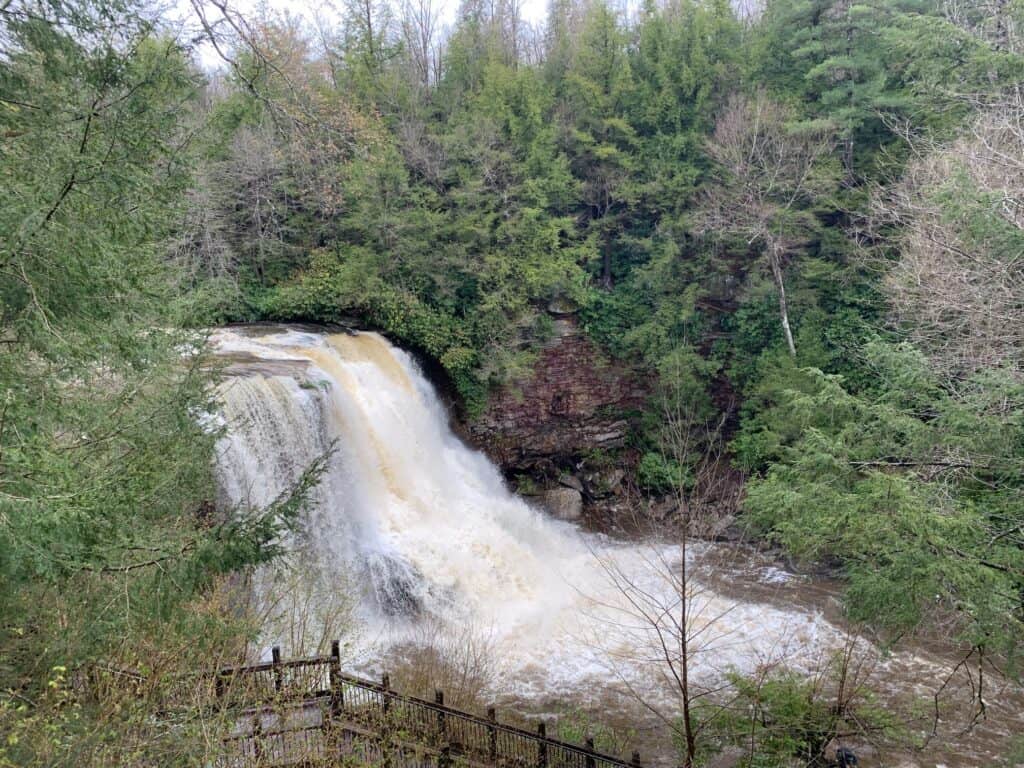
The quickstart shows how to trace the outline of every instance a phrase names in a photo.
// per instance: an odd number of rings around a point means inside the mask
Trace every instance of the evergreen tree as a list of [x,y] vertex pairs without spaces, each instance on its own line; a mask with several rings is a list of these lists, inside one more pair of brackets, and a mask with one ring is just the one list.
[[875,149],[888,139],[887,132],[878,112],[905,110],[911,105],[902,84],[895,80],[887,55],[888,48],[880,43],[884,32],[905,18],[928,11],[928,0],[773,0],[766,8],[763,32],[761,67],[766,80],[782,93],[800,94],[812,115],[829,119],[837,126],[841,140],[841,156],[848,186],[856,182],[856,158]]
[[[234,635],[222,621],[194,608],[218,577],[279,555],[281,538],[296,520],[304,490],[268,510],[242,510],[219,520],[211,513],[215,492],[211,463],[216,431],[202,424],[216,403],[199,333],[180,330],[187,308],[162,252],[190,182],[184,118],[200,84],[178,43],[155,34],[152,20],[139,5],[69,0],[43,3],[6,3],[0,9],[5,52],[0,61],[0,174],[6,191],[0,203],[0,434],[0,609],[6,629],[0,637],[0,686],[34,705],[0,704],[0,762],[13,765],[62,764],[71,759],[98,766],[150,759],[169,743],[153,732],[151,714],[121,710],[109,719],[68,699],[59,670],[105,658],[135,665],[155,642],[174,648],[184,638],[206,651],[219,654]],[[183,755],[191,745],[184,732],[175,738]]]
[[614,256],[622,223],[635,196],[632,178],[634,167],[635,130],[625,118],[625,102],[633,84],[626,49],[626,36],[614,11],[606,3],[598,2],[589,7],[583,21],[578,44],[565,77],[566,95],[564,101],[564,141],[575,175],[581,180],[589,231],[600,242],[601,258],[597,271],[600,284],[608,290],[614,281]]

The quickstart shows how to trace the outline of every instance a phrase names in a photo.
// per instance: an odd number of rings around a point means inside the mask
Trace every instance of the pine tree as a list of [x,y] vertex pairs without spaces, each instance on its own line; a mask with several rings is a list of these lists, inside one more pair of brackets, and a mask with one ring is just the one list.
[[614,254],[618,232],[635,194],[631,179],[634,168],[635,131],[625,118],[625,104],[633,82],[626,50],[626,36],[616,15],[606,3],[598,2],[588,8],[565,80],[566,93],[564,101],[565,141],[574,174],[581,180],[590,233],[599,240],[602,255],[598,273],[600,284],[609,290],[614,282]]
[[841,154],[847,186],[856,183],[858,155],[875,149],[888,138],[878,112],[906,109],[910,103],[903,85],[893,78],[882,42],[883,33],[901,19],[924,10],[930,0],[773,0],[766,8],[761,66],[767,81],[781,92],[800,92],[811,115],[829,119],[835,124],[841,139]]

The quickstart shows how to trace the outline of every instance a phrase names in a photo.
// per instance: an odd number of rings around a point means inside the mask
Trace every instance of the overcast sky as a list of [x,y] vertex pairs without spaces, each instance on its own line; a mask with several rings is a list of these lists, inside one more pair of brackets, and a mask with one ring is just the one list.
[[[230,0],[229,6],[243,15],[252,14],[258,7],[266,7],[274,11],[285,12],[311,21],[317,12],[328,18],[339,17],[340,3],[324,2],[303,2],[303,0]],[[548,0],[521,0],[522,18],[530,24],[542,22],[546,15]],[[200,47],[199,58],[205,69],[218,69],[223,64],[210,45]],[[175,0],[177,10],[174,14],[177,18],[191,25],[195,23],[195,14],[189,0]],[[443,24],[451,24],[454,20],[460,0],[438,0],[442,13]],[[216,18],[218,14],[212,7],[210,18]]]

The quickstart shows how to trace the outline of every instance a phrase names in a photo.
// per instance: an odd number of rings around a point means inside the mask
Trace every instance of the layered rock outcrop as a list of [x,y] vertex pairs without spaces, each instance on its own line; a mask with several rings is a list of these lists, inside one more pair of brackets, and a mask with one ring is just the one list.
[[[580,327],[575,314],[553,313],[554,333],[540,351],[529,378],[508,385],[492,395],[488,408],[469,428],[471,439],[511,476],[528,476],[542,487],[556,488],[567,473],[582,478],[589,472],[587,457],[615,452],[624,447],[634,419],[643,406],[647,392],[640,375],[626,365],[606,356]],[[593,495],[581,486],[584,498]],[[618,473],[615,480],[620,482],[625,473]]]

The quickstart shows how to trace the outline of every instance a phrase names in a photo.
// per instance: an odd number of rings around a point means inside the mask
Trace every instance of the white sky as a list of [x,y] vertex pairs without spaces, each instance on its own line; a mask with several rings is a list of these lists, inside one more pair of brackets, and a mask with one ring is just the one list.
[[[340,4],[335,2],[305,2],[301,0],[230,0],[229,7],[245,16],[254,12],[261,7],[303,18],[311,22],[317,13],[328,19],[340,17]],[[534,24],[542,22],[546,18],[548,0],[521,0],[522,17],[527,23]],[[186,22],[191,26],[196,23],[194,11],[189,0],[174,0],[175,11],[170,15]],[[210,45],[200,47],[199,56],[203,68],[215,69],[224,65]],[[442,25],[450,25],[454,20],[460,0],[438,0],[441,11]],[[210,8],[210,18],[215,19],[218,15],[215,9]]]

